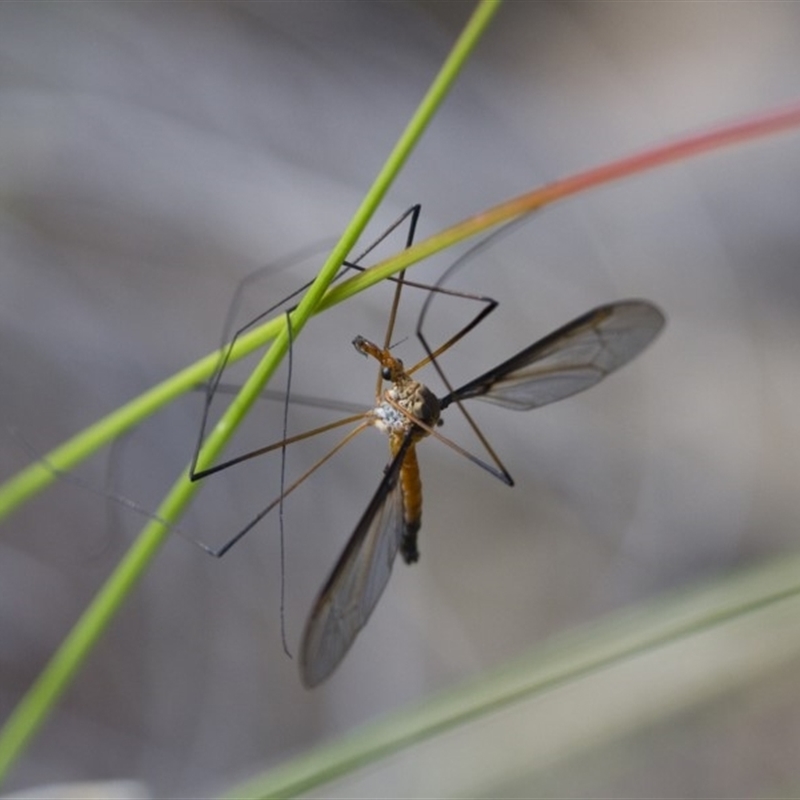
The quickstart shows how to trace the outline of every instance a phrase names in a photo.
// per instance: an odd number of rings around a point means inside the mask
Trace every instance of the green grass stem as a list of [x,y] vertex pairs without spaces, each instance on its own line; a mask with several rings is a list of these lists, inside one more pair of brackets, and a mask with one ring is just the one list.
[[[170,529],[154,519],[144,529],[0,731],[0,782],[39,728],[163,543]],[[336,246],[291,316],[292,334],[296,337],[315,310],[344,259],[353,247],[448,92],[498,7],[500,0],[481,0],[436,77]],[[201,455],[201,464],[209,464],[218,456],[288,350],[289,336],[285,326],[273,332],[272,344],[243,387],[208,436]],[[53,469],[67,468],[100,444],[112,437],[111,416],[95,426],[76,444],[75,440],[48,457],[51,469],[41,464],[38,482],[53,480]],[[190,368],[181,373],[181,381],[164,384],[149,394],[149,403],[123,409],[113,421],[117,424],[136,425],[143,410],[177,395],[177,386],[189,387],[201,373],[214,368],[216,356],[201,361],[202,369]],[[199,485],[188,481],[188,470],[181,475],[157,510],[159,519],[174,523],[191,500]],[[18,497],[31,492],[37,478],[34,470],[15,489]],[[245,339],[252,341],[265,334],[263,328]]]

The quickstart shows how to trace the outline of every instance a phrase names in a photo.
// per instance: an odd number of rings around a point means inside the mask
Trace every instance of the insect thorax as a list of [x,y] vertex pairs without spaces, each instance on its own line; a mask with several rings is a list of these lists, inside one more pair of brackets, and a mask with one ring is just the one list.
[[[414,424],[407,414],[429,427],[435,427],[438,422],[440,414],[440,406],[437,396],[423,384],[408,378],[397,382],[384,392],[384,400],[376,406],[373,412],[376,427],[390,435],[406,433]],[[428,434],[423,428],[417,426],[420,438]]]

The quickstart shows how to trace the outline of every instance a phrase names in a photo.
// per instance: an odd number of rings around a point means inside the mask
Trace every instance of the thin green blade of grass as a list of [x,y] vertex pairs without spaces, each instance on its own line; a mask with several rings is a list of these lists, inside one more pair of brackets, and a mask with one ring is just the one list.
[[[709,682],[729,686],[796,655],[800,648],[800,627],[794,626],[795,636],[786,638],[786,620],[800,609],[800,556],[779,559],[696,588],[652,601],[562,634],[522,658],[408,709],[361,728],[250,781],[233,787],[224,798],[294,797],[321,786],[359,768],[414,745],[418,745],[473,720],[484,719],[501,710],[624,665],[641,656],[657,657],[677,642],[691,643],[695,637],[715,634],[730,625],[745,623],[750,639],[771,623],[782,627],[769,641],[771,650],[743,654],[739,671],[721,683],[718,677],[723,666],[714,661],[703,666],[702,674],[710,671],[718,676]],[[673,703],[662,700],[661,713],[680,705],[676,697]]]
[[[41,725],[163,543],[170,528],[154,519],[141,532],[134,543],[0,731],[0,782]],[[315,310],[342,262],[353,246],[446,96],[498,7],[500,0],[481,0],[358,209],[319,274],[291,315],[292,336],[297,335]],[[220,453],[288,349],[289,335],[286,327],[275,336],[272,345],[208,437],[200,457],[206,465]],[[188,469],[178,479],[157,510],[158,518],[174,524],[199,487],[188,480]],[[101,426],[93,435],[97,438],[109,432]]]

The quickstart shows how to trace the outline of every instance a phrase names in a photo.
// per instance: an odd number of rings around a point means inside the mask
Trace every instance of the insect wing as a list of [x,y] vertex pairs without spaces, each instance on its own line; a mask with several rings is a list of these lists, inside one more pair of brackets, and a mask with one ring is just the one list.
[[410,435],[403,443],[384,475],[383,479],[315,603],[305,627],[300,650],[300,670],[303,683],[308,689],[318,685],[331,674],[346,654],[359,631],[363,628],[385,588],[404,532],[403,498],[399,477],[403,460],[411,443]]
[[440,403],[443,408],[455,401],[476,397],[516,410],[527,410],[548,404],[586,390],[639,354],[657,335],[665,324],[665,318],[659,309],[646,301],[628,300],[599,307],[583,315],[525,349],[502,364],[447,395]]

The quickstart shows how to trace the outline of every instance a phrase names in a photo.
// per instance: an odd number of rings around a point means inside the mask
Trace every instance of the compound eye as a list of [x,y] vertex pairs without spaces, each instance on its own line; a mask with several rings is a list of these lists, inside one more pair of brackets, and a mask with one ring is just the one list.
[[381,371],[382,378],[387,381],[391,381],[392,375],[390,367],[383,367]]

